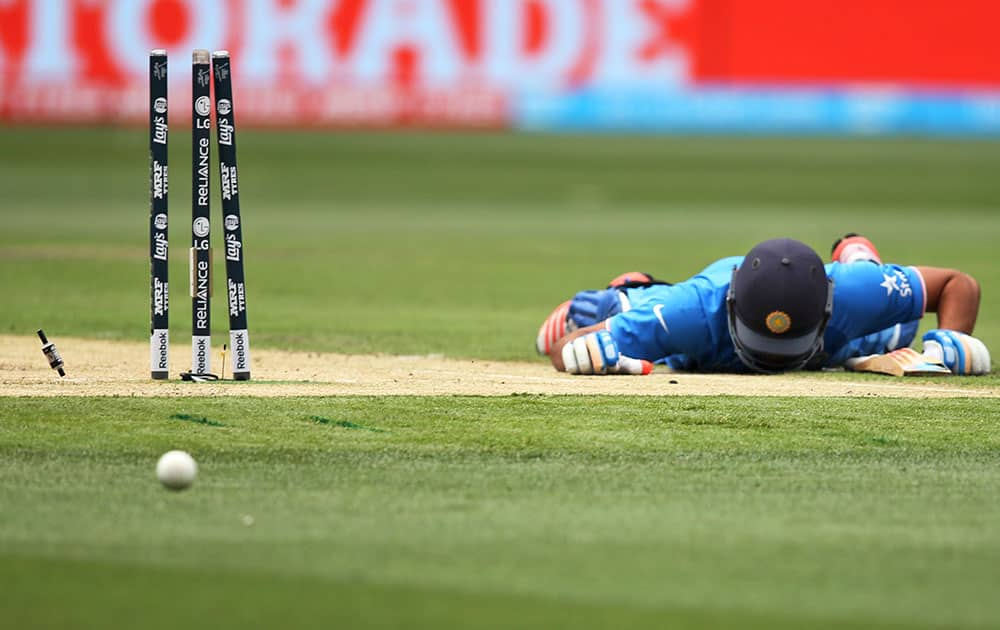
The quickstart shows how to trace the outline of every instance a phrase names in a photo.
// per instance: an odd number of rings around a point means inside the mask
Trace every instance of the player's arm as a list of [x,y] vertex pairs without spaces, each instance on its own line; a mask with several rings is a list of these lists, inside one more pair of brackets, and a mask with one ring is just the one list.
[[924,280],[926,295],[926,311],[938,313],[938,328],[957,331],[968,334],[972,333],[976,322],[980,301],[980,287],[976,280],[968,274],[952,269],[933,267],[916,267]]
[[649,374],[652,370],[652,363],[625,356],[621,354],[604,321],[579,329],[558,340],[552,347],[551,358],[554,367],[559,371],[564,371],[576,374],[600,375],[607,374]]
[[971,335],[976,322],[980,300],[980,288],[976,280],[967,274],[953,269],[930,267],[918,267],[925,284],[927,312],[937,312],[938,328],[928,331],[923,335],[924,355],[933,360],[944,364],[953,374],[971,375],[986,374],[991,371],[991,360],[989,352],[984,343]]

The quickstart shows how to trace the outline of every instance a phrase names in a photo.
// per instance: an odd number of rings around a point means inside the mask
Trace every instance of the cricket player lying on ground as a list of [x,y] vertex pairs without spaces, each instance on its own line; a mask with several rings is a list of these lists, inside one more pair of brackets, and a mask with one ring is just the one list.
[[883,264],[875,246],[866,238],[851,233],[834,244],[831,263],[825,265],[817,253],[802,242],[779,238],[758,243],[745,257],[722,258],[688,280],[673,285],[637,272],[620,275],[604,290],[581,292],[559,306],[544,322],[535,341],[538,353],[550,355],[555,369],[577,374],[649,374],[654,361],[682,371],[770,373],[857,365],[860,359],[909,347],[925,312],[937,312],[938,327],[923,335],[923,356],[911,350],[897,350],[927,369],[919,373],[985,374],[990,371],[990,355],[984,343],[971,336],[978,313],[981,289],[971,276],[953,269]]

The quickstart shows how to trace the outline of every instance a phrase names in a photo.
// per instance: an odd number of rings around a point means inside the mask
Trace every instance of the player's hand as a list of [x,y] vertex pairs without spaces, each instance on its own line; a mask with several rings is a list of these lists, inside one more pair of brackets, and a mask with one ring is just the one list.
[[927,358],[943,363],[955,375],[979,375],[988,374],[991,369],[991,360],[989,352],[984,343],[971,335],[955,331],[943,329],[934,329],[925,333],[923,337],[924,348],[923,353]]
[[597,375],[612,374],[631,374],[638,375],[649,374],[652,370],[652,364],[647,361],[635,359],[621,354],[610,333],[604,329],[575,338],[563,346],[562,357],[566,372],[577,374]]

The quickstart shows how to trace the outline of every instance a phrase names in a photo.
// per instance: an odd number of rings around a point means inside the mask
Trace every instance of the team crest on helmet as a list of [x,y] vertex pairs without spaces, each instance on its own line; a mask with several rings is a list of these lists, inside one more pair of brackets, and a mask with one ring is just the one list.
[[769,331],[776,334],[782,334],[788,331],[791,326],[791,319],[789,315],[782,311],[773,311],[766,316],[765,323]]

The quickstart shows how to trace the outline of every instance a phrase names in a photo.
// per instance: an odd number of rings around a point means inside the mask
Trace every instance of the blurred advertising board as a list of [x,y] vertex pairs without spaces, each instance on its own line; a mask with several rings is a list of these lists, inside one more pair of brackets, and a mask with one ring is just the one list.
[[[274,126],[423,126],[731,132],[1000,134],[1000,41],[991,31],[1000,20],[1000,3],[993,0],[841,0],[832,3],[775,0],[0,0],[0,122],[140,123],[144,118],[148,50],[165,47],[171,54],[171,94],[186,98],[190,88],[190,53],[195,47],[232,52],[240,123]],[[187,108],[174,106],[171,116],[188,116]]]

